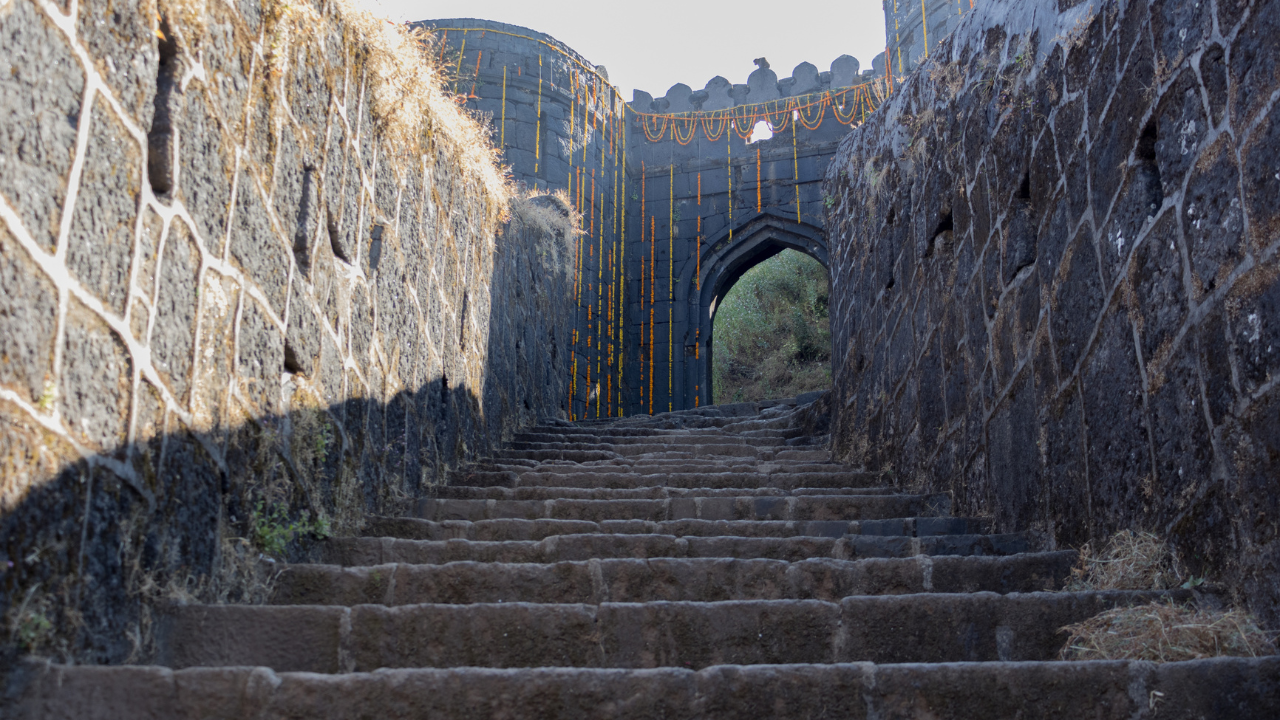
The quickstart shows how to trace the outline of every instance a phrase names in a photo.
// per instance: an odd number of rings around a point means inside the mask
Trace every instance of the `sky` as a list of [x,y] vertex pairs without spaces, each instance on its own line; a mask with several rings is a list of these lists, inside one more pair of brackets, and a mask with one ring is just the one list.
[[766,2],[747,0],[737,3],[660,0],[619,3],[614,0],[546,0],[539,2],[504,0],[354,0],[359,5],[379,16],[401,22],[439,18],[474,17],[519,25],[551,35],[596,64],[606,66],[611,81],[629,101],[635,88],[662,97],[672,85],[682,82],[699,91],[713,76],[722,75],[732,83],[744,83],[754,67],[752,59],[765,56],[780,79],[788,78],[797,64],[811,61],[822,73],[839,55],[850,54],[859,59],[862,70],[870,69],[873,57],[885,49],[884,16],[880,0],[811,0]]

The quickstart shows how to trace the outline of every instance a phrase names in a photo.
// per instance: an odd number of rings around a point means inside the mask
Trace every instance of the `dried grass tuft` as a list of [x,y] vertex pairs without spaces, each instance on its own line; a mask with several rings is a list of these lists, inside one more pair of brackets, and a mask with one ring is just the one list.
[[[297,47],[310,45],[321,51],[331,22],[337,25],[348,56],[356,61],[352,81],[366,84],[371,112],[385,148],[408,158],[443,156],[460,167],[463,176],[474,180],[476,195],[484,197],[490,231],[505,217],[511,191],[509,178],[500,165],[500,155],[486,126],[459,104],[459,99],[446,88],[447,70],[437,63],[430,32],[379,18],[357,6],[352,0],[336,0],[331,10],[317,11],[311,4],[276,0],[262,0],[264,29],[260,48],[267,68],[268,95],[274,95],[293,69],[290,62]],[[208,38],[209,0],[159,0],[159,19],[155,31],[164,38],[173,33],[181,52],[195,58],[204,48],[212,52],[226,52]],[[253,43],[255,38],[240,37],[238,42]]]
[[1221,611],[1196,609],[1167,602],[1155,602],[1143,605],[1113,609],[1061,629],[1070,635],[1061,653],[1062,660],[1137,660],[1168,662],[1225,656],[1249,657],[1276,654],[1275,643],[1258,626],[1249,614],[1239,610]]
[[443,143],[448,154],[468,172],[478,178],[488,196],[490,211],[495,222],[504,214],[511,194],[509,179],[500,169],[499,154],[485,126],[460,107],[455,96],[446,89],[446,71],[438,65],[429,49],[434,42],[430,32],[381,19],[358,7],[350,0],[337,0],[338,15],[348,30],[347,40],[365,59],[373,114],[384,136],[394,144],[413,148],[433,140]]
[[581,214],[575,210],[567,193],[561,189],[553,192],[526,190],[515,194],[510,203],[512,220],[535,230],[536,244],[535,248],[541,260],[549,267],[570,270],[574,245],[579,234],[582,221]]
[[1124,530],[1112,536],[1101,554],[1093,554],[1090,543],[1081,547],[1079,564],[1072,570],[1072,577],[1065,589],[1069,591],[1130,590],[1162,590],[1178,586],[1179,574],[1175,558],[1167,543],[1153,534]]

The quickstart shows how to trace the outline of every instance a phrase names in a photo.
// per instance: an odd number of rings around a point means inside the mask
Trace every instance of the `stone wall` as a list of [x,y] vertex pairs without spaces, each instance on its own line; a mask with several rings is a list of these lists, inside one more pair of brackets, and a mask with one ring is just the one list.
[[895,82],[906,77],[927,58],[933,47],[942,41],[958,26],[964,15],[971,11],[977,5],[987,0],[882,0],[886,29],[886,49],[888,60],[888,68],[880,64],[885,58],[877,57],[876,71],[878,75],[888,74]]
[[498,147],[515,180],[544,191],[557,192],[582,218],[582,233],[573,251],[575,262],[571,280],[576,306],[560,317],[572,340],[560,348],[569,358],[564,382],[571,384],[569,416],[576,419],[616,415],[623,406],[625,380],[618,361],[622,355],[620,312],[626,227],[628,171],[625,106],[603,67],[594,65],[549,35],[515,25],[471,18],[425,20],[413,26],[433,29],[439,56],[455,76],[452,84],[487,127],[493,143]]
[[1272,627],[1280,625],[1280,508],[1275,487],[1280,473],[1280,235],[1278,231],[1280,116],[1274,109],[1280,90],[1280,5],[1259,0],[1226,3],[1001,1],[982,2],[868,122],[845,139],[827,174],[826,193],[836,199],[826,221],[832,239],[835,447],[841,457],[877,469],[892,469],[926,486],[953,492],[958,510],[993,515],[1002,529],[1036,529],[1050,546],[1075,546],[1130,527],[1170,536],[1193,574],[1224,582]]
[[350,530],[366,512],[388,512],[430,489],[451,466],[488,449],[537,416],[565,415],[568,353],[574,230],[557,201],[516,199],[512,207],[477,127],[396,48],[400,34],[332,3],[104,1],[64,5],[38,0],[0,2],[0,372],[0,608],[18,645],[95,663],[145,656],[150,604],[174,598],[260,600],[264,555],[297,556],[314,536]]

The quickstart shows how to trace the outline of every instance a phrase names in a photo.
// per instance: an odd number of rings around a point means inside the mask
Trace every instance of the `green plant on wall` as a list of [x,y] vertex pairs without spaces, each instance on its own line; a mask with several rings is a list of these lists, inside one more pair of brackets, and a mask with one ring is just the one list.
[[259,500],[252,515],[252,541],[265,554],[277,557],[283,557],[290,542],[300,535],[310,535],[318,539],[327,539],[330,535],[331,529],[329,519],[322,515],[312,520],[308,511],[303,511],[299,520],[290,522],[287,506],[281,503],[268,506],[265,500]]

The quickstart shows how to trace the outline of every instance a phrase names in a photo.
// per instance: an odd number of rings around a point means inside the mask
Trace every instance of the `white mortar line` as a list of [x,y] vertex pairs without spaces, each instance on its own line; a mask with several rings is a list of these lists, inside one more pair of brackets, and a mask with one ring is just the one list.
[[70,171],[66,181],[66,193],[63,206],[60,210],[59,229],[54,251],[59,261],[65,262],[70,228],[79,192],[79,185],[83,172],[88,142],[88,137],[93,121],[93,107],[96,85],[86,71],[86,80],[78,123],[75,153]]
[[[0,215],[18,242],[34,261],[54,282],[61,292],[72,296],[93,313],[121,338],[131,356],[131,361],[143,369],[143,377],[155,385],[172,408],[180,407],[166,386],[159,378],[151,363],[149,349],[137,341],[122,318],[108,312],[97,298],[82,287],[71,276],[63,264],[54,257],[43,251],[25,229],[14,211],[4,199],[0,196]],[[189,424],[191,420],[191,415],[174,410]],[[63,313],[62,324],[65,319],[65,308]]]

